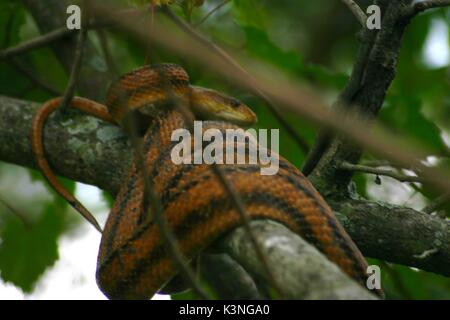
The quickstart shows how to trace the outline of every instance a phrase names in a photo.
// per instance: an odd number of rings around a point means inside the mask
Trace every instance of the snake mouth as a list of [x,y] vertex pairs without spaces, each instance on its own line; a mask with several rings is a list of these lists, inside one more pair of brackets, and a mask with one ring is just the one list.
[[229,110],[223,109],[225,110],[220,110],[211,115],[206,115],[207,120],[217,120],[226,121],[230,122],[239,126],[248,127],[254,125],[257,121],[257,117],[255,113],[250,109],[237,112],[234,110]]
[[227,96],[214,90],[195,86],[191,86],[192,90],[191,99],[193,110],[201,119],[208,120],[214,120],[227,121],[240,126],[250,126],[256,123],[257,119],[256,114],[247,106],[238,100]]

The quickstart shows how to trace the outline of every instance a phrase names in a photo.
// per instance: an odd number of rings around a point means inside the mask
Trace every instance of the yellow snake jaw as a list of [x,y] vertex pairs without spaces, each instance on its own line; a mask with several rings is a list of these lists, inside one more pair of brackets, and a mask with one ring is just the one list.
[[240,126],[247,127],[254,125],[257,121],[256,114],[247,106],[238,100],[227,96],[214,90],[196,86],[191,86],[191,106],[195,115],[200,119],[209,120],[220,120],[229,122]]

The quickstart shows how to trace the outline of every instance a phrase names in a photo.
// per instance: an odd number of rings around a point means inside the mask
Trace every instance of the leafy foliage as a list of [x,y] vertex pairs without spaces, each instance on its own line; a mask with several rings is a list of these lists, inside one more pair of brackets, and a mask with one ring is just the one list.
[[4,281],[12,283],[19,287],[25,292],[31,292],[36,282],[46,269],[54,264],[58,257],[58,251],[57,240],[62,230],[63,220],[64,216],[60,214],[61,208],[51,202],[44,210],[34,222],[26,223],[16,218],[10,218],[6,219],[2,222],[1,235],[2,242],[0,246],[0,264],[1,276]]

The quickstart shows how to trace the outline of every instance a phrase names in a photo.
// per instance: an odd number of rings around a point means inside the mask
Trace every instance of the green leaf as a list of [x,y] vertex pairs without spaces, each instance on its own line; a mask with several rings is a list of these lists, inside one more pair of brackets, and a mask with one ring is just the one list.
[[255,0],[233,0],[233,6],[234,16],[238,22],[243,24],[260,28],[265,28],[267,22],[267,18],[266,13],[263,9],[260,2]]
[[102,198],[110,208],[113,206],[115,200],[114,199],[110,194],[104,191],[102,191],[101,194]]
[[21,26],[25,23],[25,11],[20,1],[0,0],[0,47],[10,46],[10,45],[18,43],[20,39],[19,35]]
[[433,150],[438,154],[444,150],[444,144],[441,137],[441,131],[437,125],[425,117],[422,111],[422,104],[420,99],[414,96],[408,95],[392,95],[387,98],[386,106],[382,109],[379,120],[388,125],[390,129],[394,130],[405,136],[413,139],[421,143],[428,148]]
[[37,281],[47,268],[53,265],[58,258],[58,249],[57,240],[62,230],[64,215],[59,212],[57,205],[49,204],[40,217],[32,222],[29,221],[25,222],[15,217],[10,217],[4,220],[0,230],[0,269],[1,277],[5,282],[9,282],[19,287],[25,292],[31,292]]
[[417,271],[405,266],[397,265],[391,265],[390,269],[387,273],[387,278],[383,285],[393,296],[393,298],[408,299],[450,299],[450,279],[431,273],[421,271]]
[[293,50],[285,50],[272,41],[265,30],[249,25],[241,25],[242,30],[245,32],[246,40],[246,44],[245,49],[249,55],[271,64],[279,68],[287,73],[317,84],[321,86],[330,87],[334,89],[339,89],[344,86],[349,76],[339,73],[334,73],[322,66],[311,63],[305,64],[300,53]]
[[245,49],[253,56],[277,66],[290,73],[294,74],[303,70],[304,68],[302,60],[299,54],[295,52],[282,50],[277,45],[272,42],[266,32],[263,30],[250,25],[241,25],[242,28],[246,36],[246,45]]

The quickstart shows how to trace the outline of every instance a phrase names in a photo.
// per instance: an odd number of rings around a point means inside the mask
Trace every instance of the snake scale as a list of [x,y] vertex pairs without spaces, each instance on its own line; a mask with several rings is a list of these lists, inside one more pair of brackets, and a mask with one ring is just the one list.
[[[110,87],[105,106],[83,98],[74,98],[70,105],[127,129],[125,118],[132,114],[136,124],[144,128],[143,145],[146,172],[151,180],[163,209],[165,218],[178,240],[180,250],[191,261],[204,249],[231,230],[241,224],[241,218],[224,188],[207,164],[188,164],[174,165],[170,156],[174,143],[171,139],[172,132],[176,129],[187,127],[184,116],[171,106],[168,91],[183,103],[188,103],[196,118],[203,118],[203,130],[214,128],[225,134],[226,129],[235,129],[255,122],[256,118],[252,111],[239,101],[212,90],[191,86],[188,75],[183,68],[173,64],[161,64],[142,67],[124,75]],[[367,278],[365,259],[340,224],[327,204],[301,172],[286,160],[280,156],[278,173],[274,175],[260,175],[260,164],[221,165],[228,179],[243,199],[247,215],[252,219],[270,219],[283,224],[315,246],[346,273],[364,286]],[[149,215],[144,197],[144,180],[134,162],[122,184],[106,223],[102,236],[97,267],[97,282],[102,291],[111,299],[143,299],[152,297],[165,283],[177,274],[177,266],[166,248],[158,226]],[[42,137],[42,129],[49,114],[59,106],[61,97],[46,102],[35,115],[31,138],[33,148],[39,167],[53,187],[90,221],[100,229],[91,215],[76,199],[59,184],[45,159]]]

